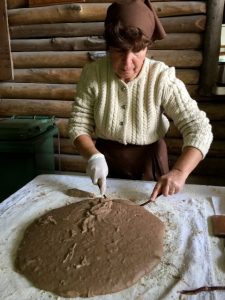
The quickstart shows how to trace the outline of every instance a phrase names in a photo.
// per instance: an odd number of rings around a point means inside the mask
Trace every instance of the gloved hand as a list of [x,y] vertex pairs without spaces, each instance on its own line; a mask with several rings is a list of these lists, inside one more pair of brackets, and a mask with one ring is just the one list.
[[108,174],[108,167],[104,155],[100,153],[95,153],[97,154],[92,155],[88,161],[87,170],[86,169],[87,174],[91,177],[93,184],[98,185],[100,189],[100,193],[103,195],[105,194],[106,188],[106,178]]

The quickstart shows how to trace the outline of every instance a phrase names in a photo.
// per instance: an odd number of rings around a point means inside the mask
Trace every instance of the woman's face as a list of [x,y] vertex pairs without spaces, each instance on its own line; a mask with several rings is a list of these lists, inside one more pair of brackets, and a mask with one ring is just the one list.
[[109,50],[110,55],[113,69],[117,76],[122,80],[126,82],[128,82],[134,79],[138,75],[142,68],[144,60],[146,55],[147,49],[147,47],[144,49],[138,52],[133,52],[130,50],[123,50],[118,48],[110,47]]

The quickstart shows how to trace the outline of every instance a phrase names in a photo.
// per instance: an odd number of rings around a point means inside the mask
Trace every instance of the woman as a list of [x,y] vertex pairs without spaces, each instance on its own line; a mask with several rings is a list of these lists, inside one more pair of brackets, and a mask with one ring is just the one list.
[[[87,171],[94,183],[99,185],[101,193],[104,194],[106,189],[106,178],[108,174],[112,177],[151,180],[157,181],[150,198],[153,202],[160,193],[166,196],[174,194],[181,190],[188,176],[208,152],[212,139],[211,126],[204,112],[200,111],[195,100],[191,99],[183,83],[176,78],[174,68],[170,68],[163,63],[146,58],[147,48],[154,40],[165,38],[165,32],[158,18],[149,1],[133,0],[109,5],[105,22],[105,38],[108,52],[107,56],[84,67],[78,88],[69,124],[69,135],[74,144],[83,157],[88,160]],[[169,171],[166,145],[163,139],[169,127],[169,122],[166,116],[172,119],[183,136],[183,144],[182,153],[171,170]],[[93,142],[92,137],[97,138],[95,145]]]

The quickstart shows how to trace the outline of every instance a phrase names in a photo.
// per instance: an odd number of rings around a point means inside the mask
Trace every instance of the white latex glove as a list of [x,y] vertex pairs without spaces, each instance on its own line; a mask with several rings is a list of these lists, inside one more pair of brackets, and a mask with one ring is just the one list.
[[86,169],[87,174],[91,177],[93,184],[98,185],[100,189],[100,193],[103,195],[105,194],[106,188],[106,178],[108,174],[108,167],[104,155],[100,153],[95,153],[97,154],[92,155],[88,161],[87,170]]

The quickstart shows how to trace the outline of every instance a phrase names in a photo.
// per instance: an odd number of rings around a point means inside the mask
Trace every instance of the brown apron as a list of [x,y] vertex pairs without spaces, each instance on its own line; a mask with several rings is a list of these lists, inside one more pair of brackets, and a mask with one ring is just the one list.
[[100,152],[104,154],[108,165],[109,171],[108,177],[117,178],[140,180],[157,180],[161,176],[169,171],[168,160],[167,147],[164,139],[160,139],[160,140],[154,143],[147,145],[131,145],[133,144],[124,145],[118,142],[98,138],[96,142],[96,147]]

